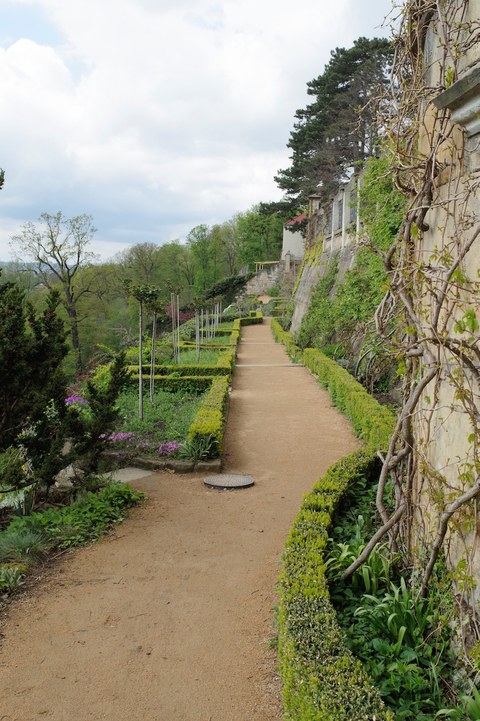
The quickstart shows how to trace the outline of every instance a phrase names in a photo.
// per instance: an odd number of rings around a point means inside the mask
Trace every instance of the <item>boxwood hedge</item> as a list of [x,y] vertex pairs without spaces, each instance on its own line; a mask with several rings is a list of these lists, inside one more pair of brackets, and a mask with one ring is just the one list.
[[[339,505],[346,490],[363,477],[370,478],[378,465],[377,450],[386,446],[395,422],[392,412],[377,403],[349,373],[319,351],[308,348],[303,354],[304,363],[330,391],[333,402],[348,415],[357,434],[364,444],[362,448],[334,464],[305,497],[286,544],[279,586],[279,654],[286,719],[297,721],[393,721],[394,715],[384,707],[379,693],[358,661],[347,648],[330,600],[325,573],[325,553],[332,516]],[[290,356],[298,359],[303,355],[291,336],[273,319],[271,323],[275,339],[284,343]]]

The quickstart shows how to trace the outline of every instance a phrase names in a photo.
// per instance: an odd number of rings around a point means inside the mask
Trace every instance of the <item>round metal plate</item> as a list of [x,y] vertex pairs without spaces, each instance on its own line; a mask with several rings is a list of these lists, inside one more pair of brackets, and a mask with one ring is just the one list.
[[253,485],[254,481],[252,477],[238,474],[230,474],[219,474],[210,476],[204,479],[204,484],[211,487],[227,489],[248,487]]

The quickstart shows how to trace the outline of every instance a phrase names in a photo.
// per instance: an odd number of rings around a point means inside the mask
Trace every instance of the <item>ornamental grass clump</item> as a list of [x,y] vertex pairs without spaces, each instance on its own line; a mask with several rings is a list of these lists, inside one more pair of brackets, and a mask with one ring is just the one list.
[[48,554],[51,548],[51,543],[44,533],[31,530],[15,530],[10,532],[4,532],[0,534],[0,563],[22,563],[28,565],[33,565],[44,559]]

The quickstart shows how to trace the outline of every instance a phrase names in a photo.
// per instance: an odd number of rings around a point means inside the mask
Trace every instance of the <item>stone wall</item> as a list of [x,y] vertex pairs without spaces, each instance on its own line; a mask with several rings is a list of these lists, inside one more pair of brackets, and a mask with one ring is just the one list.
[[[435,315],[436,293],[441,293],[447,270],[458,252],[475,236],[480,224],[480,63],[478,45],[471,47],[459,57],[455,82],[437,96],[425,115],[425,131],[420,137],[420,146],[428,154],[431,137],[435,131],[435,109],[450,111],[451,131],[448,139],[441,145],[436,160],[445,164],[435,184],[433,202],[424,219],[429,229],[419,235],[415,248],[417,263],[426,265],[425,295],[417,299],[416,311],[423,320],[425,338],[431,338]],[[480,368],[478,357],[469,370],[443,346],[426,341],[428,349],[438,363],[440,374],[425,390],[416,413],[414,432],[418,468],[414,488],[415,514],[414,539],[419,548],[433,543],[442,509],[478,482],[478,420],[474,421],[474,408],[480,409],[480,390],[476,373]],[[476,602],[480,604],[480,517],[478,502],[471,502],[451,518],[446,539],[446,557],[453,571],[459,568],[476,583]],[[480,235],[472,244],[458,270],[458,281],[448,283],[450,296],[444,306],[439,324],[441,331],[461,344],[467,335],[456,331],[456,325],[467,312],[474,312],[480,324],[480,300],[476,291],[480,269]],[[445,59],[444,28],[438,17],[434,15],[427,33],[424,56],[427,64],[425,75],[427,84],[433,88],[438,84],[441,70],[449,61]],[[480,0],[451,0],[450,10],[458,8],[458,26],[480,18]],[[471,334],[473,346],[480,347],[478,328]]]
[[284,262],[280,261],[278,263],[267,265],[254,276],[246,285],[245,292],[246,290],[247,295],[260,295],[265,293],[270,288],[278,284],[284,271]]
[[355,252],[355,246],[350,244],[343,248],[339,247],[333,252],[330,252],[330,248],[321,253],[317,261],[304,265],[301,274],[294,297],[294,301],[295,307],[290,331],[294,337],[299,329],[303,318],[308,308],[314,288],[327,272],[330,263],[334,257],[338,257],[338,279],[340,282],[344,278],[346,271],[353,267]]

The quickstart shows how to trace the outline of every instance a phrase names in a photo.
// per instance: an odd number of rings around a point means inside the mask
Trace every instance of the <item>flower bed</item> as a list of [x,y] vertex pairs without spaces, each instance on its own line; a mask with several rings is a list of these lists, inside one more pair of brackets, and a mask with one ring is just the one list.
[[[242,325],[258,324],[264,321],[261,313],[256,312],[247,317],[234,320],[231,324],[232,328],[227,330],[229,347],[223,347],[220,353],[215,349],[217,360],[215,365],[180,364],[155,365],[154,383],[156,392],[178,393],[183,392],[195,395],[206,392],[191,423],[185,435],[185,444],[171,452],[174,457],[185,456],[196,461],[219,458],[221,452],[228,400],[228,393],[231,376],[234,368],[236,349]],[[161,439],[155,452],[158,459],[161,447],[167,455],[171,447],[164,445],[170,441],[178,442],[178,438]],[[130,365],[130,383],[139,383],[138,365]],[[146,392],[150,379],[150,375],[146,367],[142,380]],[[95,377],[104,382],[104,375],[109,372],[104,368],[96,371]],[[125,445],[131,445],[133,451],[138,439],[124,438]],[[183,347],[193,347],[184,329]],[[118,430],[131,433],[131,428],[124,427]],[[194,325],[189,321],[191,334],[195,329]],[[145,401],[144,408],[148,407],[149,402]],[[111,441],[116,442],[116,436]],[[181,470],[187,470],[182,466]]]
[[145,398],[143,419],[138,418],[138,394],[135,388],[130,387],[123,390],[119,397],[117,404],[120,410],[121,422],[116,431],[103,438],[110,447],[118,449],[122,448],[136,454],[142,454],[152,457],[163,457],[177,456],[186,440],[191,425],[202,404],[202,388],[199,394],[198,389],[179,387],[175,393],[160,388],[155,391],[153,405]]

